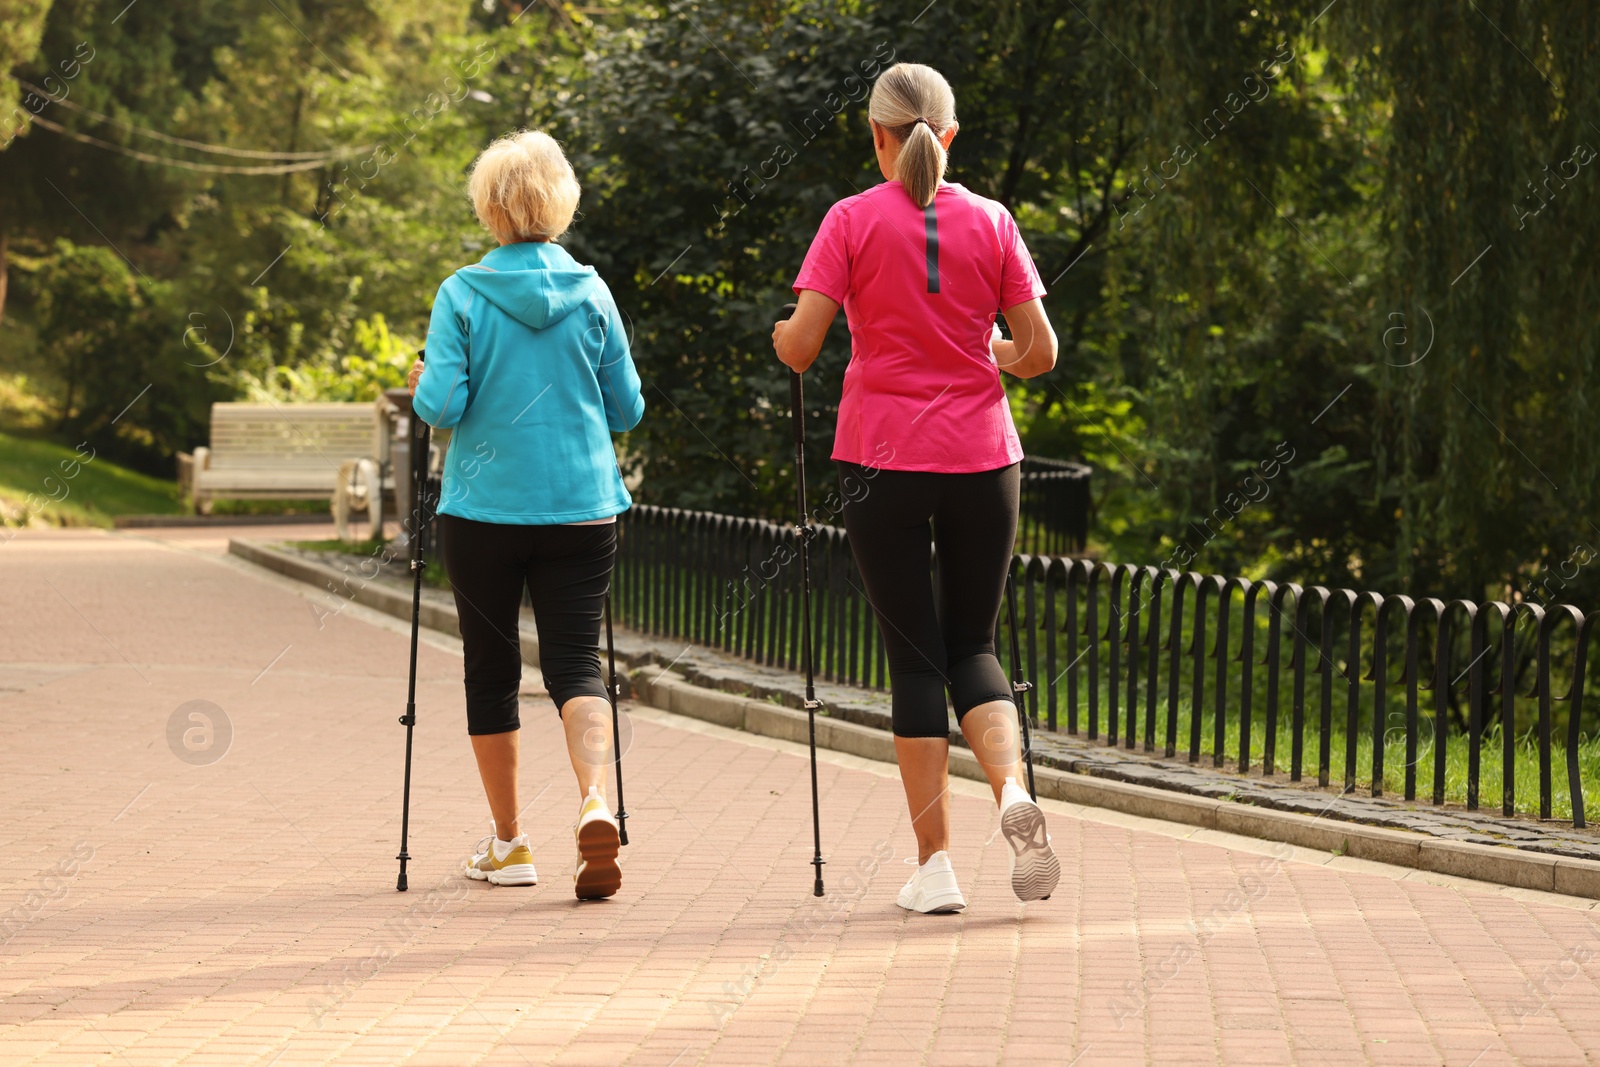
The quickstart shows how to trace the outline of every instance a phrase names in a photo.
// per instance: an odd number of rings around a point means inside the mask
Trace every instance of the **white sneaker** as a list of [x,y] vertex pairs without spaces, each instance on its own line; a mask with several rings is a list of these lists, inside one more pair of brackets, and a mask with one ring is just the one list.
[[907,910],[930,914],[961,912],[967,905],[960,890],[947,851],[938,851],[922,864],[899,893],[897,905]]
[[1012,888],[1018,899],[1025,902],[1049,898],[1059,883],[1061,871],[1059,861],[1053,851],[1042,810],[1016,782],[1014,778],[1007,778],[1002,790],[1000,813],[1002,832],[1010,849],[1011,879]]
[[500,840],[494,835],[489,835],[479,842],[475,853],[466,863],[464,872],[468,877],[501,886],[531,886],[537,884],[537,877],[526,835],[520,835],[508,842]]

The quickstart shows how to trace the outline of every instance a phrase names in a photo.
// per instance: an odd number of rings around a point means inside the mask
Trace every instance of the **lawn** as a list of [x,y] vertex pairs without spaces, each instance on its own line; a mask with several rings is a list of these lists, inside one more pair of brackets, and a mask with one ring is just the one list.
[[[316,552],[365,557],[381,562],[385,542],[378,540],[341,541],[336,539],[287,542],[290,547]],[[435,550],[425,562],[424,581],[430,586],[447,589],[451,588],[442,562]],[[405,576],[409,576],[408,556],[391,557],[390,565],[399,569],[393,572]]]
[[[1514,807],[1519,813],[1539,812],[1540,753],[1536,735],[1529,731],[1517,736],[1514,746]],[[1403,712],[1398,701],[1392,702],[1384,741],[1383,792],[1390,797],[1403,797],[1407,765]],[[1500,810],[1503,784],[1503,741],[1498,725],[1490,725],[1481,741],[1480,808],[1494,814]],[[1452,731],[1445,739],[1445,800],[1451,804],[1466,804],[1470,742],[1467,736]],[[1423,807],[1432,805],[1435,737],[1430,720],[1420,721],[1415,767],[1416,795]],[[1568,821],[1572,818],[1572,798],[1568,786],[1565,739],[1559,735],[1552,743],[1552,819]],[[1579,745],[1578,758],[1587,811],[1591,819],[1596,796],[1600,796],[1600,738],[1585,737]],[[1315,708],[1309,707],[1304,733],[1303,779],[1314,783],[1318,776],[1320,738]],[[1358,795],[1371,795],[1373,738],[1366,732],[1358,736],[1355,776]],[[1330,781],[1335,787],[1345,779],[1346,734],[1337,722],[1329,731]],[[1285,707],[1276,732],[1275,772],[1282,779],[1289,774],[1293,735]],[[1175,760],[1186,762],[1192,721],[1192,704],[1180,697],[1177,719]],[[1257,702],[1252,718],[1252,778],[1260,778],[1266,734],[1262,706]],[[1237,702],[1232,700],[1226,722],[1225,750],[1231,770],[1239,750],[1240,723]],[[1202,766],[1213,766],[1215,719],[1209,707],[1203,716],[1200,745]],[[1167,712],[1164,698],[1157,709],[1156,752],[1165,751]],[[1141,704],[1136,749],[1143,751],[1145,726]]]
[[184,510],[176,483],[129,470],[97,455],[93,449],[84,445],[78,449],[48,441],[0,433],[0,500],[5,500],[5,521],[12,525],[29,512],[45,521],[62,525],[110,527],[114,516],[140,514],[179,514]]

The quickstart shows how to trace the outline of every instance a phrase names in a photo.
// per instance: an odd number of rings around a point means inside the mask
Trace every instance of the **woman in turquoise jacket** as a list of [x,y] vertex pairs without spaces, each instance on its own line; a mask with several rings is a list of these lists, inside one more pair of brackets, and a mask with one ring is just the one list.
[[442,282],[433,306],[424,361],[411,368],[414,411],[432,426],[451,428],[439,509],[443,556],[456,601],[463,641],[468,730],[496,828],[465,865],[466,875],[498,885],[535,885],[537,878],[529,842],[517,824],[518,702],[521,668],[518,616],[524,588],[532,599],[545,684],[561,716],[580,795],[575,892],[582,899],[612,896],[620,887],[619,829],[605,799],[613,723],[598,656],[599,631],[616,548],[616,516],[631,506],[610,437],[635,427],[644,413],[641,389],[612,295],[592,267],[579,264],[554,241],[569,227],[578,203],[579,185],[558,144],[544,133],[524,131],[496,141],[475,161],[469,186],[474,211],[501,246]]

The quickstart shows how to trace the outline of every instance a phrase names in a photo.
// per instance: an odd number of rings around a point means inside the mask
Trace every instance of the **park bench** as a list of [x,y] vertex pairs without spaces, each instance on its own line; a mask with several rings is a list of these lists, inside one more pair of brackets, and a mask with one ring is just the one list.
[[337,488],[356,486],[362,502],[373,490],[381,497],[389,453],[391,422],[388,405],[382,400],[374,403],[213,403],[209,446],[178,454],[178,481],[199,512],[208,514],[215,499],[334,499]]

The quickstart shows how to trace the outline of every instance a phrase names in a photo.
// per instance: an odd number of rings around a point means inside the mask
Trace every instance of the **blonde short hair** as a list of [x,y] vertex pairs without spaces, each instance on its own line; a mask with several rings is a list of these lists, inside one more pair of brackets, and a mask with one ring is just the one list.
[[467,188],[478,220],[499,240],[506,243],[556,239],[570,227],[579,202],[580,188],[574,173],[559,144],[545,132],[523,130],[495,140],[473,163]]

